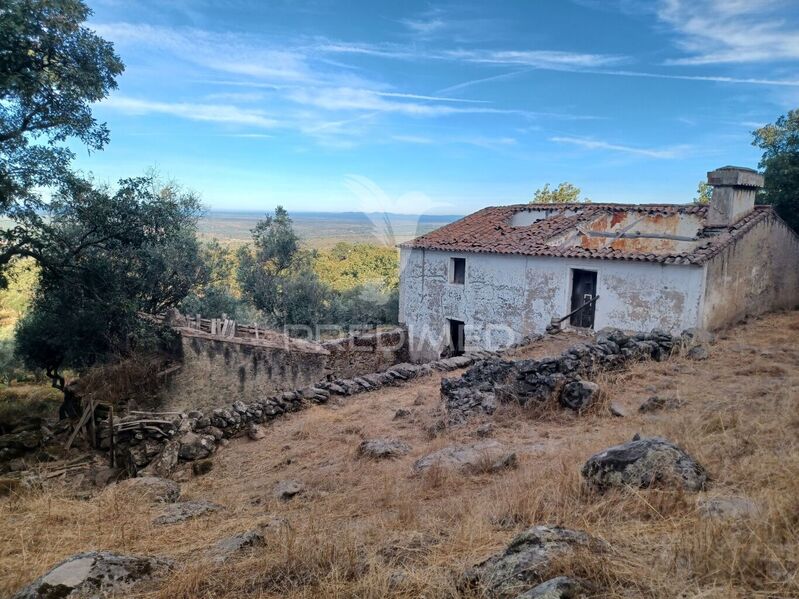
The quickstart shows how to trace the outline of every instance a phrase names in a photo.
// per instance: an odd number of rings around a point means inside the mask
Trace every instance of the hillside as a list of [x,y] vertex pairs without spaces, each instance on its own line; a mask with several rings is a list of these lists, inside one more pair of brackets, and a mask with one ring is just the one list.
[[[166,579],[136,596],[166,598],[217,597],[478,597],[460,586],[461,575],[471,566],[502,550],[514,536],[534,524],[555,524],[584,531],[605,542],[605,550],[551,563],[549,575],[569,573],[593,582],[597,597],[698,598],[799,597],[796,567],[799,562],[799,311],[756,319],[721,334],[706,360],[695,361],[681,355],[662,362],[643,362],[599,381],[606,399],[602,408],[580,415],[558,410],[541,414],[502,405],[496,413],[441,431],[440,378],[461,373],[432,374],[406,384],[335,401],[272,422],[261,440],[235,439],[213,457],[213,470],[199,477],[183,471],[181,497],[218,503],[220,510],[170,527],[151,523],[163,508],[115,487],[89,493],[52,481],[48,488],[0,498],[0,595],[7,595],[70,555],[93,548],[174,558],[177,567]],[[706,491],[693,493],[669,487],[640,490],[590,491],[581,482],[580,468],[589,456],[607,447],[630,440],[636,434],[664,437],[678,444],[707,469],[711,481]],[[435,467],[413,475],[412,464],[427,453],[456,443],[473,444],[485,436],[517,454],[518,467],[495,472],[488,468],[466,475]],[[266,546],[247,549],[240,557],[216,564],[214,543],[252,528],[262,531]],[[385,437],[408,443],[410,452],[392,460],[371,460],[357,455],[362,440]],[[744,498],[749,510],[726,517],[711,517],[698,508],[720,498]],[[557,354],[577,339],[551,336],[525,352],[525,356]],[[651,395],[673,400],[673,408],[640,414],[638,406]],[[282,481],[294,481],[302,488],[290,501],[276,498],[275,487]],[[610,402],[624,417],[612,416],[607,408]]]

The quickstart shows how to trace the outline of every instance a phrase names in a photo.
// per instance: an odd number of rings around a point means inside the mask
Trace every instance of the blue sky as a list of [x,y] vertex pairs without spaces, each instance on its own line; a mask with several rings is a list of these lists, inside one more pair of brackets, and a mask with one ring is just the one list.
[[594,201],[643,202],[687,202],[707,170],[728,164],[756,167],[760,152],[751,146],[751,131],[799,105],[799,4],[794,0],[536,0],[501,2],[174,0],[88,0],[94,12],[90,25],[114,44],[127,66],[116,91],[94,110],[111,127],[111,143],[104,151],[89,155],[80,150],[77,164],[105,182],[140,173],[151,167],[199,192],[205,203],[215,209],[270,210],[279,203],[291,210],[385,210],[395,212],[466,213],[487,205],[527,201],[538,186],[570,180]]

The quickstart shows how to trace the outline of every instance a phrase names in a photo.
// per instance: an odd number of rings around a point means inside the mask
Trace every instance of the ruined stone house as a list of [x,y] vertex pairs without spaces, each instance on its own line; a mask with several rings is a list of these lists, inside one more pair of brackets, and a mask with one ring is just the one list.
[[754,205],[755,195],[764,182],[761,175],[749,168],[725,167],[707,174],[714,191],[709,205],[525,204],[490,207],[401,245],[400,322],[407,326],[412,357],[424,360],[471,348],[492,349],[520,341],[525,336],[545,331],[551,322],[564,318],[563,326],[596,329],[610,326],[630,330],[662,329],[674,332],[690,327],[714,329],[748,316],[799,304],[799,238],[769,206]]

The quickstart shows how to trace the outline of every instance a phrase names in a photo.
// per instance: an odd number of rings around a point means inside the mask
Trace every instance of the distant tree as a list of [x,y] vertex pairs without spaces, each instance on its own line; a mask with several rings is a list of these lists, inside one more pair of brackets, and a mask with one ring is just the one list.
[[[72,138],[82,142],[90,151],[102,149],[109,139],[108,128],[93,117],[91,106],[106,97],[116,86],[116,78],[125,68],[111,45],[83,24],[92,13],[81,0],[4,0],[0,6],[0,158],[0,216],[11,219],[14,224],[0,232],[0,283],[6,282],[1,271],[17,256],[28,256],[41,261],[45,250],[35,243],[42,237],[37,231],[46,227],[47,219],[55,216],[36,190],[41,187],[61,189],[61,198],[69,197],[75,183],[68,167],[74,153],[63,143]],[[102,241],[87,230],[87,236],[73,247],[74,255]]]
[[534,192],[534,196],[531,203],[543,204],[586,203],[591,201],[587,198],[580,199],[581,189],[568,182],[564,182],[559,184],[557,188],[551,190],[548,183]]
[[252,231],[253,239],[252,247],[246,246],[238,251],[238,281],[243,296],[262,312],[273,326],[300,325],[317,325],[324,319],[329,291],[312,269],[314,254],[301,248],[299,238],[293,228],[292,220],[285,209],[278,206],[273,214],[258,222]]
[[51,211],[54,217],[33,239],[41,256],[42,269],[31,307],[18,324],[16,334],[17,351],[28,367],[44,369],[54,386],[67,394],[62,369],[68,368],[80,371],[93,365],[125,357],[140,349],[151,348],[158,338],[158,329],[144,316],[159,314],[179,304],[194,287],[205,283],[209,274],[202,261],[195,233],[200,206],[196,197],[173,184],[161,185],[152,176],[122,180],[116,191],[77,180],[52,198]]
[[698,205],[706,205],[710,203],[712,192],[712,186],[705,181],[699,181],[697,189],[697,196],[693,200],[693,204]]
[[799,231],[799,109],[795,109],[778,118],[776,122],[765,126],[753,132],[754,139],[752,144],[764,150],[759,166],[764,173],[765,185],[758,198],[758,202],[773,205],[779,214],[794,230]]

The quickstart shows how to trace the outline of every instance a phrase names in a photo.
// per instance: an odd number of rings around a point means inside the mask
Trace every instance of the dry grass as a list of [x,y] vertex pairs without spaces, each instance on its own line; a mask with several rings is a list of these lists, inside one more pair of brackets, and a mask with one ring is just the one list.
[[[472,597],[458,588],[458,575],[468,566],[502,548],[515,533],[532,524],[549,523],[584,529],[607,542],[607,551],[574,556],[553,566],[553,574],[581,574],[595,583],[598,597],[645,598],[697,597],[723,599],[799,597],[799,452],[796,448],[799,430],[799,349],[796,342],[799,312],[769,316],[729,331],[712,350],[710,359],[701,363],[679,358],[660,363],[644,363],[601,381],[606,398],[626,408],[630,416],[616,419],[597,409],[579,416],[563,412],[534,415],[520,408],[503,408],[494,417],[494,437],[518,452],[519,468],[495,474],[461,475],[437,468],[415,477],[409,468],[415,459],[452,442],[473,442],[480,419],[430,438],[425,431],[441,416],[437,376],[305,411],[273,423],[264,441],[236,440],[217,454],[213,472],[184,484],[185,497],[210,499],[226,506],[225,512],[171,527],[153,527],[149,521],[158,508],[120,496],[111,488],[86,501],[72,498],[67,489],[16,495],[0,501],[0,595],[7,594],[72,553],[93,548],[168,555],[178,563],[170,578],[141,595],[154,598],[235,597]],[[630,438],[637,432],[668,437],[683,446],[708,468],[714,482],[705,494],[664,489],[593,494],[581,484],[579,468],[592,453]],[[222,566],[207,561],[207,548],[220,538],[268,523],[276,515],[290,524],[268,535],[268,546]],[[760,512],[743,520],[702,519],[695,506],[700,496],[743,495],[757,503]],[[389,462],[356,459],[357,444],[363,439],[383,436],[402,439],[414,447],[410,455]],[[635,410],[642,401],[652,394],[678,397],[686,403],[678,410],[642,415]],[[297,479],[306,485],[306,494],[284,504],[273,497],[274,484],[281,479]],[[399,407],[412,411],[409,418],[392,420]]]

